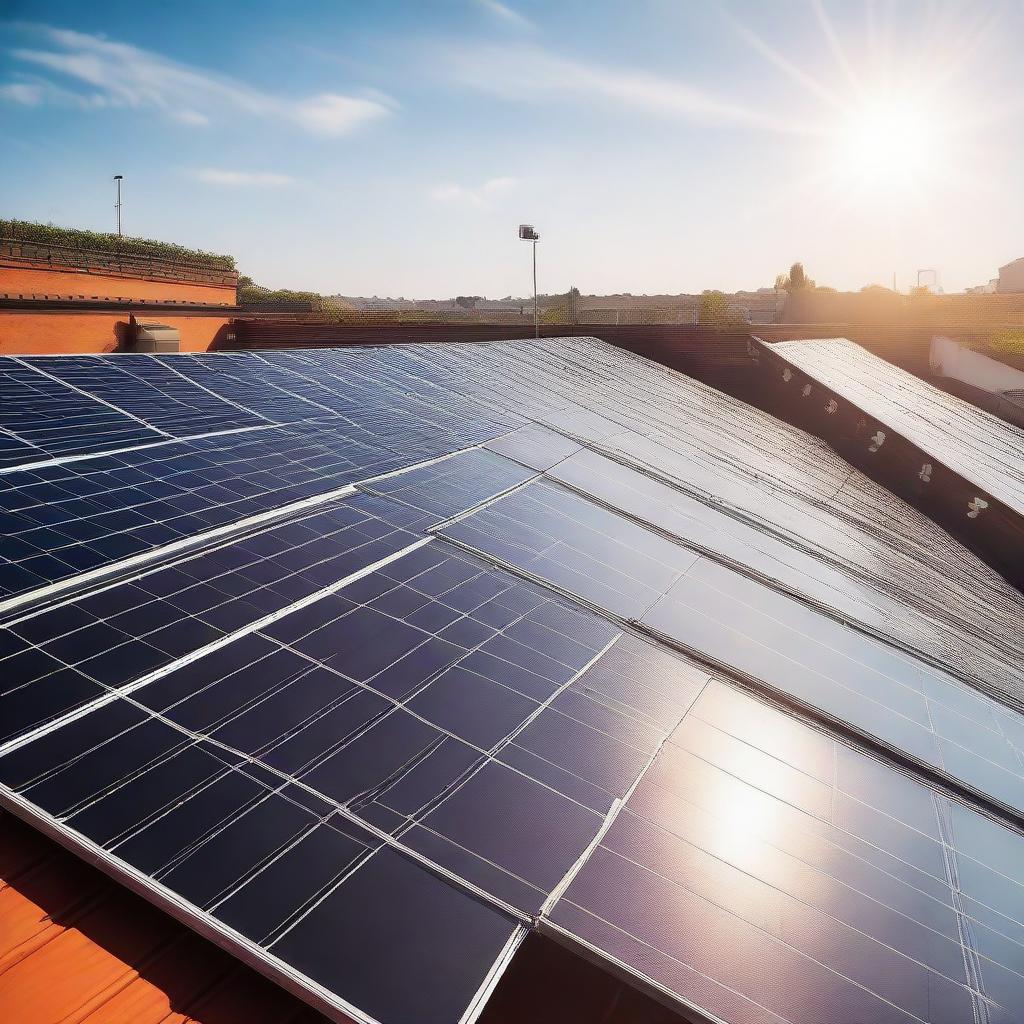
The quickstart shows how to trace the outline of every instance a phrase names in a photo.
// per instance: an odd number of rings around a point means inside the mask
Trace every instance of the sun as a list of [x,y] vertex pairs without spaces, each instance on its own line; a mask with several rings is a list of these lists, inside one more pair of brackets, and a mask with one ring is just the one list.
[[918,190],[943,171],[942,120],[936,113],[925,105],[897,98],[859,102],[841,113],[835,131],[835,170],[838,178],[848,186],[864,192]]

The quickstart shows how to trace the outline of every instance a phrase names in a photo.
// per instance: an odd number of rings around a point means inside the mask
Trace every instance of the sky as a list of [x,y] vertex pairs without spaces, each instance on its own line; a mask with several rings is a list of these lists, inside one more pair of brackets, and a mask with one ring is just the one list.
[[0,0],[0,215],[106,231],[115,227],[113,174],[123,174],[124,232],[235,255],[240,270],[264,285],[355,295],[424,297],[524,295],[531,290],[529,245],[516,237],[521,221],[537,226],[539,290],[650,294],[766,287],[796,259],[818,283],[851,290],[873,283],[909,288],[922,268],[933,269],[946,292],[984,283],[1024,250],[1024,94],[1020,79],[1024,2],[859,0],[702,0],[399,0],[179,1],[171,3]]

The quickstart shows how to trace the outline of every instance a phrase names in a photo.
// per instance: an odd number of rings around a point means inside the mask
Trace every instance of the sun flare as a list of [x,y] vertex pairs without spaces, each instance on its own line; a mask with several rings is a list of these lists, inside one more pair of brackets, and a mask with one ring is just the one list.
[[919,187],[942,172],[945,158],[941,141],[941,119],[936,112],[922,105],[900,100],[866,101],[851,108],[842,115],[836,131],[835,159],[837,176],[846,184],[863,191],[906,190]]

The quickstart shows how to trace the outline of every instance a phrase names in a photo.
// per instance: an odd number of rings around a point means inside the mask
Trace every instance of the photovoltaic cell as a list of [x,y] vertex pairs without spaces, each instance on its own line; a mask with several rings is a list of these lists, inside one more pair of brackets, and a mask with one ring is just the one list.
[[313,400],[307,400],[293,390],[282,386],[278,375],[272,373],[264,362],[241,352],[214,356],[203,354],[190,355],[184,358],[176,356],[162,356],[154,357],[184,377],[224,400],[272,422],[288,423],[328,415],[331,410]]
[[[428,1019],[458,1020],[516,928],[515,920],[426,870],[398,850],[330,808],[324,816],[293,797],[281,780],[232,761],[227,753],[136,711],[118,702],[90,716],[91,732],[61,736],[62,765],[44,772],[39,757],[10,764],[25,779],[24,794],[86,836],[109,847],[118,859],[147,873],[159,885],[201,908],[320,984],[341,993],[379,1021],[403,1021],[427,1013]],[[407,983],[394,985],[396,971]]]
[[695,554],[618,515],[544,481],[529,486],[460,521],[444,527],[444,536],[479,550],[623,618],[640,618],[698,558]]
[[999,637],[977,625],[962,629],[956,650],[952,649],[941,617],[943,609],[931,603],[916,609],[888,591],[852,582],[832,558],[827,560],[742,517],[697,491],[688,491],[591,450],[582,450],[549,469],[548,477],[679,539],[684,544],[729,564],[736,564],[775,586],[820,605],[940,664],[955,666],[988,683],[1002,673],[998,645],[1015,641],[1011,631],[1004,629]]
[[45,459],[49,456],[45,451],[21,439],[5,428],[0,428],[0,469],[10,466]]
[[309,514],[304,518],[195,556],[167,568],[157,568],[135,579],[48,610],[22,617],[0,628],[0,677],[5,680],[0,700],[3,741],[8,741],[127,684],[268,615],[273,614],[416,541],[416,536],[384,522],[362,507],[367,499],[357,496]]
[[1016,810],[1024,810],[1024,749],[1018,746],[1024,717],[967,687],[944,672],[870,638],[788,596],[667,540],[653,531],[554,485],[535,482],[444,528],[443,535],[615,615],[632,620],[726,668],[763,683],[934,767]]
[[535,474],[512,461],[479,449],[473,449],[446,461],[381,481],[363,485],[362,489],[408,505],[430,515],[437,523],[459,514],[531,479]]
[[0,597],[18,595],[186,538],[407,465],[408,456],[365,444],[335,425],[312,421],[265,431],[192,440],[0,476],[0,512],[5,528],[4,563],[0,563]]
[[[893,597],[915,615],[938,660],[980,687],[1020,700],[1024,695],[1022,634],[1016,626],[1024,612],[1020,594],[925,518],[854,470],[816,439],[690,379],[623,352],[580,339],[560,339],[529,344],[509,343],[443,352],[426,345],[411,349],[422,362],[445,363],[462,390],[532,411],[539,422],[559,420],[559,431],[584,431],[587,447],[698,499],[786,545],[792,559],[811,557],[822,569],[840,574],[835,586],[883,607],[869,615],[868,624],[893,620],[883,606]],[[553,413],[552,408],[576,406],[584,394],[588,411]],[[914,646],[920,631],[911,626],[897,638]]]
[[859,634],[811,609],[799,608],[793,600],[702,558],[679,584],[644,618],[644,624],[725,666],[761,680],[836,719],[875,737],[1016,810],[1024,810],[1024,761],[1019,743],[1024,721],[1020,714],[974,691],[942,672]]

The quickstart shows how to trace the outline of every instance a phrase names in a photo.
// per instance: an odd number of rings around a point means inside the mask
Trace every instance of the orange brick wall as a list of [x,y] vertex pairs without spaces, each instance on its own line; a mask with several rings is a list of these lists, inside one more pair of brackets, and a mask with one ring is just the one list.
[[[8,312],[0,310],[0,354],[94,353],[114,351],[118,342],[118,324],[127,325],[128,313],[84,312]],[[226,333],[229,317],[209,316],[169,316],[162,313],[147,314],[139,309],[137,316],[177,328],[181,335],[181,351],[204,351]]]
[[213,303],[235,305],[237,292],[233,286],[169,282],[122,276],[114,276],[97,273],[0,264],[0,294],[64,296],[111,299],[122,298],[199,303]]

